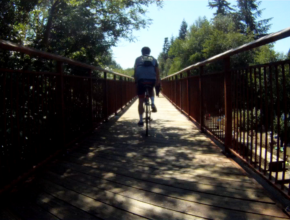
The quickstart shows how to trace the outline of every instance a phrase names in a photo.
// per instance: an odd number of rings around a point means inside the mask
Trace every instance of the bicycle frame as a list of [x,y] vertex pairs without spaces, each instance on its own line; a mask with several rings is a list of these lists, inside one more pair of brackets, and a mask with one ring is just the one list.
[[145,111],[145,116],[146,132],[146,136],[150,135],[148,134],[149,132],[148,133],[149,127],[149,123],[151,120],[151,112],[150,108],[151,104],[150,103],[149,88],[147,87],[145,91],[145,96],[144,101],[145,109],[144,107]]

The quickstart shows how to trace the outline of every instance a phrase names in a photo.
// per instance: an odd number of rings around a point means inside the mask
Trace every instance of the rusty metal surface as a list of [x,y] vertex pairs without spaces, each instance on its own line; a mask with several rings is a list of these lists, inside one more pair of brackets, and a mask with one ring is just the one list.
[[134,78],[123,74],[117,73],[113,71],[103,69],[103,68],[90,65],[80,62],[64,57],[54,54],[34,49],[28,47],[15,44],[8,41],[5,41],[0,39],[0,48],[5,50],[12,51],[16,51],[21,53],[22,54],[27,54],[31,56],[41,57],[45,59],[48,59],[77,66],[80,67],[97,71],[101,71],[111,73],[122,77],[129,78],[133,79]]
[[[289,157],[290,153],[289,140],[289,129],[290,124],[289,120],[290,98],[289,94],[290,82],[290,72],[289,68],[290,60],[276,62],[262,65],[252,66],[237,70],[231,70],[230,78],[225,78],[223,73],[211,74],[207,74],[196,76],[187,75],[182,78],[174,76],[163,81],[163,93],[181,110],[200,124],[200,119],[204,120],[202,128],[204,128],[217,138],[221,143],[225,144],[226,138],[226,119],[229,118],[230,128],[229,148],[238,154],[267,178],[279,187],[284,192],[289,194],[289,184],[290,174],[287,170],[289,167]],[[231,98],[228,105],[229,111],[227,117],[225,110],[227,106],[225,102],[226,98],[225,88],[226,80],[231,80],[228,88]],[[203,112],[201,117],[200,110]]]
[[[234,49],[229,50],[201,62],[194,64],[164,78],[163,83],[165,86],[163,93],[167,97],[177,106],[191,118],[200,124],[200,130],[206,129],[229,149],[237,154],[251,166],[257,169],[267,179],[280,187],[282,192],[290,196],[290,176],[289,165],[290,147],[289,143],[290,135],[290,95],[290,61],[288,60],[262,64],[243,68],[238,70],[230,66],[230,57],[235,54],[250,50],[258,47],[290,36],[290,27],[279,32],[274,33]],[[224,69],[222,75],[213,73],[204,73],[204,67],[209,64],[222,59],[224,60]],[[200,71],[196,78],[190,77],[190,71]],[[278,164],[281,169],[270,169],[270,167],[274,167]],[[184,73],[188,73],[186,77],[181,80],[180,79]],[[185,93],[180,96],[180,91],[188,91]],[[181,96],[181,100],[177,99]]]
[[[102,74],[105,72],[96,72],[92,69],[80,68],[58,61],[54,62],[50,70],[42,70],[45,68],[27,67],[18,67],[15,70],[10,67],[5,67],[5,63],[1,63],[0,72],[0,99],[1,105],[0,124],[1,122],[0,131],[1,135],[0,144],[0,193],[4,187],[24,174],[29,172],[48,158],[63,149],[85,133],[91,130],[110,116],[135,97],[136,93],[134,84],[130,77],[114,74],[110,73],[110,77],[117,76],[117,80],[105,79]],[[27,68],[32,70],[20,70]],[[124,81],[128,78],[132,81]]]

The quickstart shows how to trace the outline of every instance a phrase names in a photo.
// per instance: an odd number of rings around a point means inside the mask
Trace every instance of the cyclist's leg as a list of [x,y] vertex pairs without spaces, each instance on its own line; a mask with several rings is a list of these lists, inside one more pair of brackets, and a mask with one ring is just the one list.
[[[149,91],[149,95],[151,100],[152,112],[157,112],[157,108],[156,108],[155,104],[154,100],[155,101],[154,91],[154,87],[152,87]],[[153,85],[155,85],[155,80],[152,80]]]
[[139,115],[143,115],[144,111],[144,106],[143,105],[144,101],[144,97],[141,97],[139,96],[138,111]]

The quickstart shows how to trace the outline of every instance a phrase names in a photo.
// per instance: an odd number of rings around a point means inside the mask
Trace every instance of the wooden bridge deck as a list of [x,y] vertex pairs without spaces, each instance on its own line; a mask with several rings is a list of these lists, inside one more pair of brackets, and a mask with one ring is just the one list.
[[55,161],[41,174],[28,184],[24,184],[20,189],[11,195],[2,205],[2,219],[117,219],[242,219],[288,219],[287,215],[268,197],[266,192],[234,162],[220,153],[220,149],[204,135],[183,115],[178,112],[164,97],[156,98],[158,112],[152,116],[154,120],[150,129],[151,137],[144,138],[144,129],[136,126],[138,117],[137,110],[137,100],[117,121],[113,120],[103,125],[89,137],[79,144],[79,147],[70,152],[64,157]]

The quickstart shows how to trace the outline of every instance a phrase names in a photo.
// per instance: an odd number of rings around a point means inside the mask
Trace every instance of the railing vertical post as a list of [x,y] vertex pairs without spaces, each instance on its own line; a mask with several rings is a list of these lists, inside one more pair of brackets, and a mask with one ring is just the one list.
[[124,80],[125,82],[125,87],[124,85],[125,91],[125,106],[129,105],[128,104],[128,95],[127,90],[128,92],[127,84],[128,80],[125,76]]
[[57,73],[59,73],[60,77],[60,95],[61,113],[61,117],[62,137],[62,141],[63,147],[65,146],[66,142],[66,136],[65,119],[65,110],[64,93],[64,76],[63,67],[63,63],[59,61],[58,63],[57,61]]
[[204,72],[204,66],[200,66],[199,82],[199,88],[200,104],[199,102],[200,106],[200,128],[203,133],[204,123],[204,116],[203,101],[203,93],[202,80]]
[[226,154],[230,153],[229,148],[230,150],[232,138],[232,111],[231,92],[231,80],[230,61],[230,57],[226,57],[225,59],[224,57],[224,93],[225,101],[224,99],[225,105],[225,154]]
[[114,85],[115,95],[114,107],[115,109],[115,115],[117,115],[117,90],[118,92],[117,85],[116,76],[114,73],[114,83],[115,87]]
[[93,106],[92,99],[93,93],[92,78],[92,71],[90,68],[89,73],[89,103],[90,113],[91,121],[91,125],[92,129],[94,127],[93,120]]
[[123,88],[123,79],[124,78],[120,77],[120,85],[121,87],[119,96],[121,101],[121,110],[123,110],[123,91],[124,93]]
[[180,88],[180,106],[181,112],[183,110],[182,107],[182,79],[183,73],[181,73],[180,76],[180,84],[179,82]]
[[175,97],[174,104],[177,105],[177,76],[178,75],[174,76],[175,84],[175,89],[174,94],[175,92]]
[[104,114],[105,120],[107,123],[108,119],[108,98],[107,83],[107,72],[104,72]]
[[189,86],[189,82],[190,70],[188,70],[186,74],[187,80],[187,96],[188,110],[188,115],[190,118],[190,97]]

